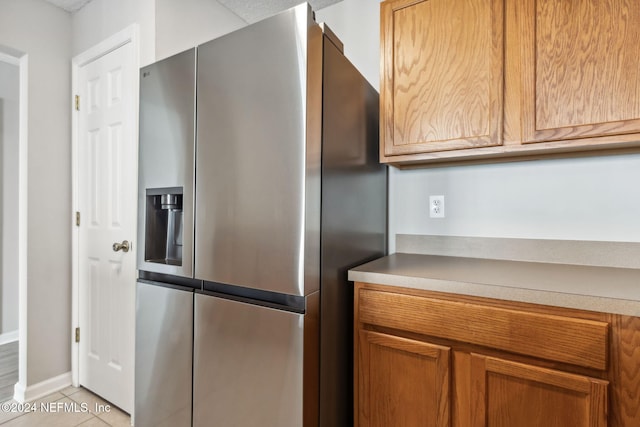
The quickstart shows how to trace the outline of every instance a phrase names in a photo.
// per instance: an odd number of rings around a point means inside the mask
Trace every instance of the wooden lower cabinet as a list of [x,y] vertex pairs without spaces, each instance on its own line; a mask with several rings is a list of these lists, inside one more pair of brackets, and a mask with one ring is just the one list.
[[450,348],[413,340],[369,331],[361,330],[359,336],[360,347],[359,358],[360,373],[358,387],[361,391],[359,406],[359,425],[368,427],[413,426],[450,427],[450,421]]
[[[355,391],[355,426],[496,427],[639,427],[640,420],[640,318],[566,309],[362,283],[355,283]],[[543,347],[562,345],[558,337],[571,341],[565,348],[574,356]],[[574,321],[580,323],[580,332],[568,337],[564,329]],[[536,337],[539,349],[526,344],[527,336]],[[518,339],[506,340],[503,332],[510,329]],[[544,318],[543,329],[534,321],[538,315]],[[448,317],[440,324],[434,317],[434,313]],[[474,319],[473,313],[480,313],[485,319]],[[484,329],[478,329],[478,322],[484,322]],[[500,316],[507,309],[509,316]]]
[[[543,427],[607,427],[607,392],[608,382],[580,375],[573,374],[476,354],[470,354],[471,394],[470,418],[472,427]],[[465,383],[458,386],[464,387]]]

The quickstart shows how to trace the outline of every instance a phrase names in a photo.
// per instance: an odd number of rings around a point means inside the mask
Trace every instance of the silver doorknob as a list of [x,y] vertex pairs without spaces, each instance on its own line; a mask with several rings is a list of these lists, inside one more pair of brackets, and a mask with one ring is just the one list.
[[121,250],[126,253],[127,252],[130,250],[130,243],[126,240],[125,240],[121,243],[114,243],[112,247],[114,252],[117,252]]

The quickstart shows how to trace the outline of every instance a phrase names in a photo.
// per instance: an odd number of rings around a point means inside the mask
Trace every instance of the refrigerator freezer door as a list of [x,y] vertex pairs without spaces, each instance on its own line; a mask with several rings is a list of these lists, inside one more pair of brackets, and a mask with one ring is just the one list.
[[260,427],[266,426],[297,427],[303,426],[303,345],[305,315],[282,311],[201,294],[195,294],[194,338],[194,390],[193,423],[194,427],[225,426]]
[[[143,68],[140,73],[139,163],[138,238],[138,269],[148,271],[193,278],[193,227],[195,124],[195,71],[196,57],[195,48],[181,53]],[[179,206],[164,206],[172,209],[161,209],[160,198],[172,196],[179,199]],[[174,251],[166,249],[179,248],[179,259],[176,263]],[[179,224],[168,222],[167,217],[175,219]],[[158,203],[151,203],[154,196],[158,198]]]
[[191,427],[192,391],[193,300],[194,292],[180,290],[138,282],[137,287],[135,365],[135,427]]
[[195,278],[293,295],[307,295],[318,289],[319,259],[320,199],[321,74],[322,34],[306,3],[285,12],[202,45],[198,47],[198,64],[196,206]]

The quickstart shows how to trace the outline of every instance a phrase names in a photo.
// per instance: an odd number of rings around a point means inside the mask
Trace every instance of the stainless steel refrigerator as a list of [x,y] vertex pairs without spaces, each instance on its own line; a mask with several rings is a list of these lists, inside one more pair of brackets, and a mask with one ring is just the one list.
[[[387,170],[378,161],[378,94],[343,55],[341,42],[328,29],[317,24],[309,5],[303,4],[260,22],[196,47],[195,151],[193,191],[180,183],[141,189],[141,202],[153,215],[141,215],[142,227],[152,228],[156,217],[163,231],[171,224],[184,224],[178,231],[165,231],[157,238],[141,233],[162,247],[140,261],[141,278],[169,284],[176,274],[198,283],[193,302],[193,426],[347,426],[352,424],[353,376],[352,364],[353,290],[347,279],[347,269],[386,254]],[[168,255],[181,253],[181,272],[166,272],[179,263]],[[169,212],[173,203],[180,210],[171,220],[163,211],[163,200]],[[181,235],[181,249],[170,249],[166,242],[174,242]],[[194,191],[193,208],[187,206],[187,192]],[[193,228],[187,230],[188,213],[193,211]],[[136,387],[136,398],[145,391]],[[186,235],[193,237],[189,248]],[[136,425],[140,421],[136,407]]]

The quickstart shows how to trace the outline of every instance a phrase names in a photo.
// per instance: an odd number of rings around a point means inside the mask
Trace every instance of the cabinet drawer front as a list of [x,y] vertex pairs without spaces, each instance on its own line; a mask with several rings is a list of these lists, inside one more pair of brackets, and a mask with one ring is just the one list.
[[474,344],[554,361],[603,370],[607,369],[608,323],[596,321],[516,310],[395,293],[364,289],[359,290],[358,314],[360,322]]

